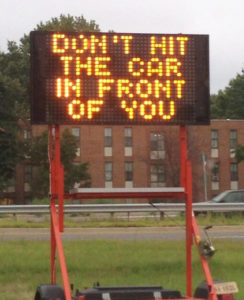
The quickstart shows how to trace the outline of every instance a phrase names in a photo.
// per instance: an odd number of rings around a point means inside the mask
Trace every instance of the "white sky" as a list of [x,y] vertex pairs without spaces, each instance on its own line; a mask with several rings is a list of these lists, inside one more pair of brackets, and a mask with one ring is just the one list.
[[73,16],[83,16],[88,20],[94,19],[102,31],[113,30],[117,32],[156,33],[210,34],[210,79],[211,93],[215,93],[220,89],[224,89],[228,84],[230,79],[234,78],[244,67],[244,0],[145,0],[30,0],[0,0],[0,50],[5,52],[7,45],[7,40],[15,40],[17,43],[21,37],[33,30],[40,21],[44,22],[49,20],[53,17],[57,17],[61,14],[69,14]]

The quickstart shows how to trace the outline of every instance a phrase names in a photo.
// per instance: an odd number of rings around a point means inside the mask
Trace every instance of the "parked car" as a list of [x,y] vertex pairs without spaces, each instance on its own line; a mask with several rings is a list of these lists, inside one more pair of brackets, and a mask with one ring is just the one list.
[[[244,189],[240,189],[242,190],[227,190],[221,193],[210,200],[209,201],[201,202],[198,204],[205,203],[209,204],[226,203],[244,203]],[[207,212],[201,211],[195,211],[195,216],[202,215],[206,215]],[[225,213],[226,215],[230,215],[232,213]]]
[[209,199],[208,203],[244,203],[244,189],[240,190],[227,190],[221,193],[210,200]]

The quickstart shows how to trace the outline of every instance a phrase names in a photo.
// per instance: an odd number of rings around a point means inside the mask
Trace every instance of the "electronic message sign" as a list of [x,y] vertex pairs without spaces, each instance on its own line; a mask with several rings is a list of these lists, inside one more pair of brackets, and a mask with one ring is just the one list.
[[74,32],[49,32],[33,31],[31,35],[31,78],[32,100],[31,116],[33,124],[166,124],[209,124],[209,40],[207,35],[169,34],[98,33]]

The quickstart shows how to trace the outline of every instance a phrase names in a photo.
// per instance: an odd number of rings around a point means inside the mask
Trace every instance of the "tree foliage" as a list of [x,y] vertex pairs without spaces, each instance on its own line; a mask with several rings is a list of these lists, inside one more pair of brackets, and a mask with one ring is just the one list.
[[[229,85],[223,91],[219,91],[218,95],[213,95],[211,99],[212,100],[211,109],[211,118],[228,119],[244,119],[244,70],[242,70],[241,74],[237,74],[235,78],[230,81]],[[237,163],[244,161],[244,145],[238,145],[235,150],[235,156]]]
[[21,142],[19,138],[19,126],[18,122],[19,118],[19,111],[21,104],[21,100],[23,93],[22,85],[18,79],[10,74],[11,64],[8,64],[8,59],[4,53],[0,53],[0,132],[0,191],[3,191],[14,176],[16,163],[21,159],[23,153],[19,150],[22,150]]
[[[23,158],[23,151],[24,147],[20,147],[21,143],[19,139],[19,120],[21,120],[28,125],[30,117],[30,93],[29,89],[30,57],[30,42],[29,35],[25,34],[20,40],[19,44],[14,41],[8,41],[7,52],[0,52],[0,126],[1,130],[0,141],[0,159],[1,163],[0,167],[0,191],[2,191],[9,181],[14,175],[15,166],[18,161]],[[82,16],[76,17],[61,14],[59,17],[53,18],[45,23],[41,22],[38,24],[34,30],[43,30],[72,31],[99,31],[99,27],[94,20],[88,21]],[[42,148],[42,143],[38,145]]]
[[13,132],[6,132],[2,129],[0,127],[0,191],[3,191],[7,186],[10,181],[14,176],[14,173],[17,159],[16,154],[17,148],[16,137],[11,133]]
[[[30,98],[29,85],[30,77],[29,79],[30,69],[30,44],[29,35],[24,35],[20,40],[19,45],[14,41],[9,41],[7,51],[6,53],[0,51],[0,89],[4,87],[7,96],[2,100],[1,98],[1,106],[3,101],[10,107],[17,120],[19,119],[26,120],[30,118]],[[58,18],[53,18],[45,23],[41,22],[36,27],[34,30],[38,30],[42,31],[46,30],[53,31],[55,30],[60,31],[99,31],[99,27],[94,20],[88,21],[82,16],[76,17],[61,14]],[[7,112],[7,109],[1,107],[1,111]]]
[[244,119],[244,70],[242,70],[242,73],[237,75],[235,78],[230,81],[229,85],[223,91],[219,91],[217,95],[213,95],[211,98],[211,118],[228,119]]
[[[76,152],[78,144],[75,136],[67,129],[62,133],[61,140],[61,161],[64,167],[65,174],[65,178],[64,182],[65,186],[65,191],[68,192],[77,182],[81,186],[90,186],[90,176],[88,172],[88,163],[73,163],[76,156]],[[30,151],[31,159],[32,166],[36,167],[36,172],[34,172],[32,182],[32,193],[34,197],[40,198],[48,196],[49,188],[49,170],[48,145],[48,134],[45,130],[41,135],[33,138],[33,140]]]
[[60,31],[87,31],[96,32],[100,31],[99,27],[95,22],[94,20],[87,21],[83,16],[75,17],[74,17],[70,15],[65,15],[61,14],[57,19],[57,17],[53,18],[45,23],[41,22],[37,26],[35,30]]
[[23,159],[24,144],[20,138],[20,128],[19,124],[20,120],[29,120],[29,92],[28,88],[29,82],[29,45],[26,41],[26,38],[22,38],[19,46],[13,41],[8,42],[8,49],[6,53],[0,51],[0,126],[1,130],[0,141],[0,191],[3,191],[14,176],[16,163]]
[[242,161],[244,161],[244,146],[242,145],[238,145],[235,150],[235,157],[238,164]]

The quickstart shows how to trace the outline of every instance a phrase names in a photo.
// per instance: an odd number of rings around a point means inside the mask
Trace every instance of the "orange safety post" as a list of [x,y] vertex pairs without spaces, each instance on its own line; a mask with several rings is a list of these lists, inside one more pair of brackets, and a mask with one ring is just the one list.
[[[52,222],[51,223],[51,233],[50,231],[51,237],[51,263],[50,267],[51,277],[51,284],[56,284],[56,263],[55,265],[56,259],[56,244],[55,239],[54,230]],[[51,199],[51,202],[54,202],[54,206],[55,204],[55,200],[53,199]]]
[[71,296],[71,292],[68,275],[66,265],[64,253],[62,243],[61,235],[59,229],[59,223],[55,204],[53,200],[51,203],[50,211],[51,209],[51,220],[54,232],[55,240],[57,248],[58,255],[59,257],[59,261],[62,277],[63,285],[64,289],[65,297],[66,300],[72,300]]
[[181,168],[180,173],[180,185],[185,188],[186,197],[185,201],[185,205],[186,231],[186,292],[188,297],[192,297],[192,223],[191,219],[192,211],[192,174],[191,165],[188,160],[187,143],[187,139],[186,126],[180,126],[180,164]]
[[[192,254],[193,236],[194,236],[197,247],[199,247],[200,237],[199,229],[193,212],[192,205],[193,196],[192,191],[193,191],[192,174],[192,168],[191,163],[188,159],[187,150],[187,141],[186,126],[180,126],[180,158],[181,164],[180,183],[182,187],[185,187],[186,195],[186,293],[188,298],[192,298]],[[218,300],[217,295],[215,291],[213,281],[208,262],[205,258],[200,255],[201,262],[205,276],[207,284],[210,288],[209,295],[209,300]]]
[[186,163],[188,158],[187,149],[187,139],[186,126],[180,126],[180,167],[181,165],[180,172],[180,186],[182,187],[186,187]]
[[186,212],[185,210],[186,218],[186,278],[187,285],[186,288],[187,296],[190,297],[192,296],[192,249],[193,241],[192,234],[193,236],[192,223],[192,197],[193,199],[192,192],[192,169],[191,162],[188,160],[186,164]]
[[[64,176],[63,167],[61,164],[60,137],[60,129],[58,125],[49,125],[49,147],[48,149],[50,165],[50,201],[51,223],[51,283],[56,285],[56,270],[55,266],[56,256],[56,250],[57,250],[63,283],[66,300],[71,300],[71,292],[64,254],[62,243],[61,234],[63,230],[63,210],[64,188]],[[58,200],[58,215],[56,209],[56,200]]]
[[[213,281],[212,277],[208,263],[208,261],[199,253],[202,266],[205,276],[206,282],[209,288],[209,295],[208,299],[211,300],[218,300],[218,298],[215,290]],[[199,243],[201,239],[197,223],[194,214],[192,217],[192,223],[195,240],[197,246],[199,249]]]

